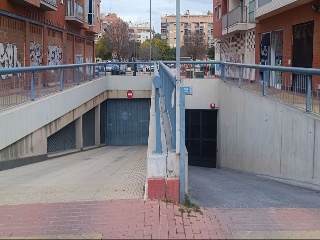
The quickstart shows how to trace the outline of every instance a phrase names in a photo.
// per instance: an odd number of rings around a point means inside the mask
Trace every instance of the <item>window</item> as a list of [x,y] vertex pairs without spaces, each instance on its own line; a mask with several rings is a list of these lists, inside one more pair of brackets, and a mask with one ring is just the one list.
[[215,9],[215,20],[219,20],[221,17],[221,5],[218,5]]
[[94,10],[95,4],[94,0],[88,0],[86,6],[86,12],[87,16],[86,19],[89,25],[94,25]]
[[249,5],[249,22],[251,23],[255,22],[255,15],[256,1],[254,0],[250,0]]

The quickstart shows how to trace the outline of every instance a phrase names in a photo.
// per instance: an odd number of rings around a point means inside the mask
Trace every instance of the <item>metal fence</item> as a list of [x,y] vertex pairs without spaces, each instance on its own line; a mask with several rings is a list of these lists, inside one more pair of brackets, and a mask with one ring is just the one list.
[[[266,65],[246,64],[228,62],[212,61],[187,61],[181,62],[181,66],[184,66],[188,69],[183,71],[187,74],[181,73],[181,77],[188,78],[206,78],[221,77],[227,84],[231,84],[246,90],[255,92],[262,95],[294,106],[303,109],[307,112],[311,112],[316,114],[320,114],[320,69],[308,68],[287,67]],[[172,68],[171,71],[175,71],[174,61],[165,61],[164,63]]]
[[264,96],[293,105],[296,107],[303,109],[307,112],[312,112],[320,115],[320,69],[286,67],[284,67],[265,65],[258,65],[227,63],[223,63],[221,69],[221,78],[227,83],[232,84],[244,89],[260,93]]
[[[96,63],[72,64],[43,66],[21,67],[0,69],[0,110],[43,97],[68,89],[103,76],[112,75],[137,75],[150,74],[153,70],[150,66],[154,64],[153,62],[100,62]],[[113,72],[112,67],[116,65],[117,66]]]

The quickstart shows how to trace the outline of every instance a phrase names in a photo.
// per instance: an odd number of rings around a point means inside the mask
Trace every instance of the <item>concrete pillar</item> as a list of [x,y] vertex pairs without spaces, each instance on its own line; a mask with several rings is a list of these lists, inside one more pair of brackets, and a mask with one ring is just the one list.
[[83,147],[83,141],[82,124],[82,116],[81,116],[75,120],[75,126],[76,130],[75,128],[76,134],[76,149],[82,149]]
[[95,144],[96,146],[100,146],[100,104],[95,107]]

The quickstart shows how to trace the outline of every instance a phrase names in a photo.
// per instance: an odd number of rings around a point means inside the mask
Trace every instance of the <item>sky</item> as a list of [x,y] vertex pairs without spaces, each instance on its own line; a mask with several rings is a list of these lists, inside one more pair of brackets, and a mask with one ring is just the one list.
[[[100,9],[101,13],[115,13],[123,20],[127,22],[130,21],[136,24],[145,22],[149,22],[150,18],[150,0],[101,0],[101,5]],[[151,26],[154,27],[156,33],[160,33],[161,17],[163,17],[167,14],[169,15],[173,14],[176,15],[176,0],[151,0]],[[213,11],[213,0],[180,0],[180,13],[183,14],[189,9],[191,15],[196,14],[206,14],[208,10]]]

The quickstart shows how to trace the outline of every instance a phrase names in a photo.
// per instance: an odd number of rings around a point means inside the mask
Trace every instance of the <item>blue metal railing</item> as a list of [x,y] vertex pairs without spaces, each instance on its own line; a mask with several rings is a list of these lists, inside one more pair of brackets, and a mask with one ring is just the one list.
[[154,70],[154,79],[153,84],[155,88],[155,104],[156,122],[156,148],[155,152],[158,153],[162,153],[161,133],[160,114],[160,90],[162,81],[161,80],[158,69],[156,64],[155,63]]
[[[74,64],[38,66],[25,67],[5,68],[0,68],[0,110],[20,104],[25,102],[32,101],[38,98],[46,96],[50,94],[59,92],[69,88],[74,87],[87,81],[91,81],[101,74],[107,75],[107,69],[114,65],[125,65],[142,64],[145,66],[155,64],[152,62],[100,62],[96,63]],[[122,69],[124,68],[120,67],[118,68]]]
[[[192,78],[197,76],[201,66],[210,66],[215,68],[213,71],[209,70],[207,74],[217,76],[229,84],[233,84],[241,88],[259,93],[267,97],[291,104],[295,106],[306,110],[306,112],[312,112],[320,115],[320,69],[310,68],[287,67],[266,65],[249,64],[215,61],[182,61],[182,65],[187,66],[192,73]],[[164,64],[171,65],[175,63],[174,61],[165,61]]]
[[161,85],[162,94],[161,94],[164,99],[165,103],[164,109],[167,113],[169,118],[172,134],[171,139],[171,150],[175,149],[176,147],[176,78],[175,76],[169,67],[164,64],[165,63],[160,62],[159,65],[159,72],[162,80]]

